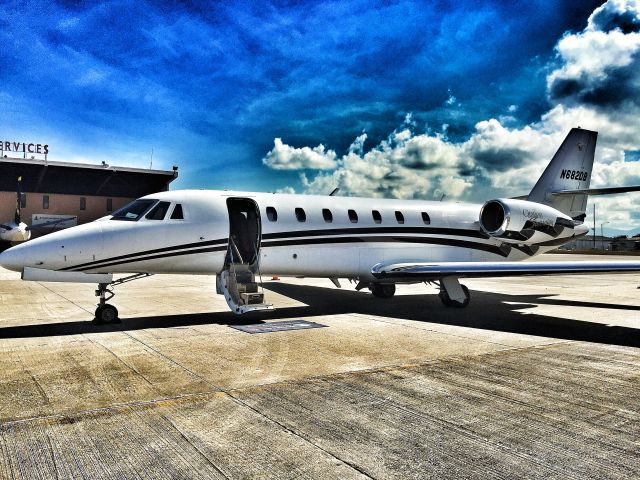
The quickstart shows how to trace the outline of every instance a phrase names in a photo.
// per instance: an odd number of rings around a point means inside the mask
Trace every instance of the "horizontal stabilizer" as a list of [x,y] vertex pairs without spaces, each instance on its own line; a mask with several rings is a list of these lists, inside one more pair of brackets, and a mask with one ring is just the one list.
[[107,284],[112,282],[113,278],[113,274],[91,274],[80,272],[67,272],[44,269],[39,268],[25,267],[22,273],[22,280],[29,281],[57,282],[80,283],[94,283],[96,284],[103,283]]
[[447,276],[465,277],[470,278],[537,275],[572,274],[592,274],[613,272],[622,273],[640,273],[640,260],[638,261],[587,261],[547,262],[454,262],[432,263],[379,263],[372,268],[372,274],[377,278],[393,279],[418,280],[438,279]]
[[624,193],[631,192],[640,191],[640,184],[635,186],[616,187],[598,188],[584,189],[568,190],[564,190],[549,192],[553,195],[572,195],[576,194],[599,195],[611,195]]

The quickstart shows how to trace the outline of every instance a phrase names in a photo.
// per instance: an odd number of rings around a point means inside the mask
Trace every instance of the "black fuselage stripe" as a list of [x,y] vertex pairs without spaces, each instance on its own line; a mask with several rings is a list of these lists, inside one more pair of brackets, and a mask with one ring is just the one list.
[[227,246],[211,247],[166,253],[138,258],[120,260],[106,263],[96,266],[74,267],[74,271],[84,271],[100,269],[106,267],[123,264],[141,262],[151,260],[195,254],[208,253],[227,250]]
[[[483,232],[465,229],[438,228],[428,227],[375,227],[371,228],[348,228],[281,232],[262,234],[262,241],[267,240],[300,237],[305,238],[309,237],[374,233],[411,233],[457,235],[478,238],[489,238]],[[199,248],[204,246],[227,245],[228,238],[171,246],[112,257],[62,268],[62,271],[85,269],[89,267],[95,268],[127,262],[116,262],[116,261],[128,259],[143,260],[137,257],[143,257],[160,253],[177,251],[192,248]]]
[[428,244],[461,247],[490,252],[505,257],[509,255],[497,246],[483,243],[448,238],[426,237],[392,236],[367,236],[363,237],[357,236],[348,236],[346,237],[318,238],[308,239],[299,239],[262,242],[262,247],[271,247],[326,244],[343,243],[407,243]]
[[205,241],[194,243],[166,247],[145,251],[123,255],[85,263],[63,268],[62,270],[72,270],[90,266],[101,266],[107,263],[109,264],[114,261],[118,260],[155,254],[158,253],[182,250],[192,248],[200,248],[206,246],[210,246],[224,244],[223,247],[226,248],[227,238],[210,241]]
[[[465,248],[486,251],[504,257],[508,257],[508,252],[503,251],[500,247],[487,244],[456,239],[431,237],[381,236],[374,236],[358,237],[353,236],[349,237],[316,238],[310,239],[294,239],[262,242],[260,247],[265,248],[271,247],[317,245],[322,244],[371,243],[410,243],[440,245]],[[168,252],[150,256],[122,259],[111,261],[104,261],[98,265],[79,265],[71,268],[78,271],[96,270],[105,267],[145,261],[193,254],[206,253],[227,250],[227,245],[214,247]]]
[[491,237],[479,230],[433,227],[424,227],[398,226],[396,227],[365,227],[343,228],[324,229],[292,231],[272,233],[267,233],[262,235],[262,240],[266,240],[299,237],[307,237],[343,235],[382,234],[395,234],[399,233],[428,234],[459,236],[487,239]]

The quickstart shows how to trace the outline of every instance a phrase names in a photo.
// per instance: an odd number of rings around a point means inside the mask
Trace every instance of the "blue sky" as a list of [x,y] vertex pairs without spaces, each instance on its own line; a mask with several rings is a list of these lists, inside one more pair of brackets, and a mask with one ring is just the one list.
[[[563,65],[556,46],[563,37],[583,31],[591,14],[604,2],[542,1],[487,2],[479,1],[368,1],[328,2],[222,2],[175,5],[158,2],[126,1],[103,3],[71,2],[2,2],[0,12],[0,138],[50,143],[50,159],[148,166],[152,147],[154,168],[180,167],[179,188],[290,189],[303,192],[317,171],[306,168],[269,168],[263,161],[277,138],[292,148],[323,146],[341,158],[358,136],[365,132],[364,151],[379,146],[405,127],[415,134],[443,136],[451,145],[467,141],[478,132],[477,122],[497,119],[502,127],[515,131],[535,124],[558,103],[574,101],[568,88],[554,92],[548,75]],[[499,155],[492,162],[500,164],[506,158]]]
[[[454,136],[468,136],[476,121],[502,113],[509,104],[520,105],[518,122],[530,122],[547,108],[545,96],[545,68],[553,53],[553,45],[564,31],[581,29],[598,2],[570,2],[558,8],[554,2],[421,2],[227,2],[197,7],[130,1],[88,6],[81,2],[57,3],[51,2],[5,3],[0,18],[0,91],[3,113],[0,126],[5,135],[50,142],[53,158],[72,149],[86,152],[87,159],[126,155],[146,163],[153,147],[157,166],[181,165],[181,186],[274,188],[283,185],[282,173],[275,174],[262,167],[261,159],[272,147],[275,136],[293,145],[324,144],[341,153],[365,129],[374,144],[388,135],[410,111],[418,121],[434,128],[448,122]],[[467,105],[465,116],[445,107],[450,94]]]

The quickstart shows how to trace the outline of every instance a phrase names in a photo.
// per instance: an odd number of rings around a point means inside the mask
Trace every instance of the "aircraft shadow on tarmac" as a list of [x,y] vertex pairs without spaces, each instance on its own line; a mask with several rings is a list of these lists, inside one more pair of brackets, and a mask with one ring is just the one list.
[[88,321],[79,321],[29,325],[0,328],[0,339],[49,337],[102,332],[132,331],[150,328],[168,328],[215,324],[226,325],[243,325],[261,323],[266,320],[285,319],[326,315],[354,313],[466,327],[494,331],[625,346],[640,347],[640,328],[621,327],[586,321],[560,318],[532,313],[523,314],[521,310],[540,305],[550,305],[640,311],[640,306],[622,305],[598,302],[574,301],[539,295],[506,295],[472,290],[472,303],[467,309],[445,308],[435,294],[397,296],[390,299],[377,299],[366,291],[358,292],[351,290],[268,282],[264,288],[306,304],[302,306],[285,307],[272,311],[237,316],[230,312],[214,312],[126,318],[119,324],[95,325]]

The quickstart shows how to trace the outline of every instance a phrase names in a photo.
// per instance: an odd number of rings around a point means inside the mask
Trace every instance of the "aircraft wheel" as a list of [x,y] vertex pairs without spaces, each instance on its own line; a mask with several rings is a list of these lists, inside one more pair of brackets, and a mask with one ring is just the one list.
[[467,307],[470,302],[470,293],[468,289],[465,285],[460,285],[465,295],[465,299],[462,303],[451,299],[445,289],[441,289],[439,293],[439,297],[443,304],[447,307],[463,308]]
[[102,306],[98,306],[95,312],[95,320],[94,320],[96,324],[119,323],[118,312],[117,308],[111,305],[107,304]]
[[373,283],[370,288],[373,295],[378,298],[390,298],[394,296],[396,290],[396,286],[392,283],[385,284],[377,283]]

